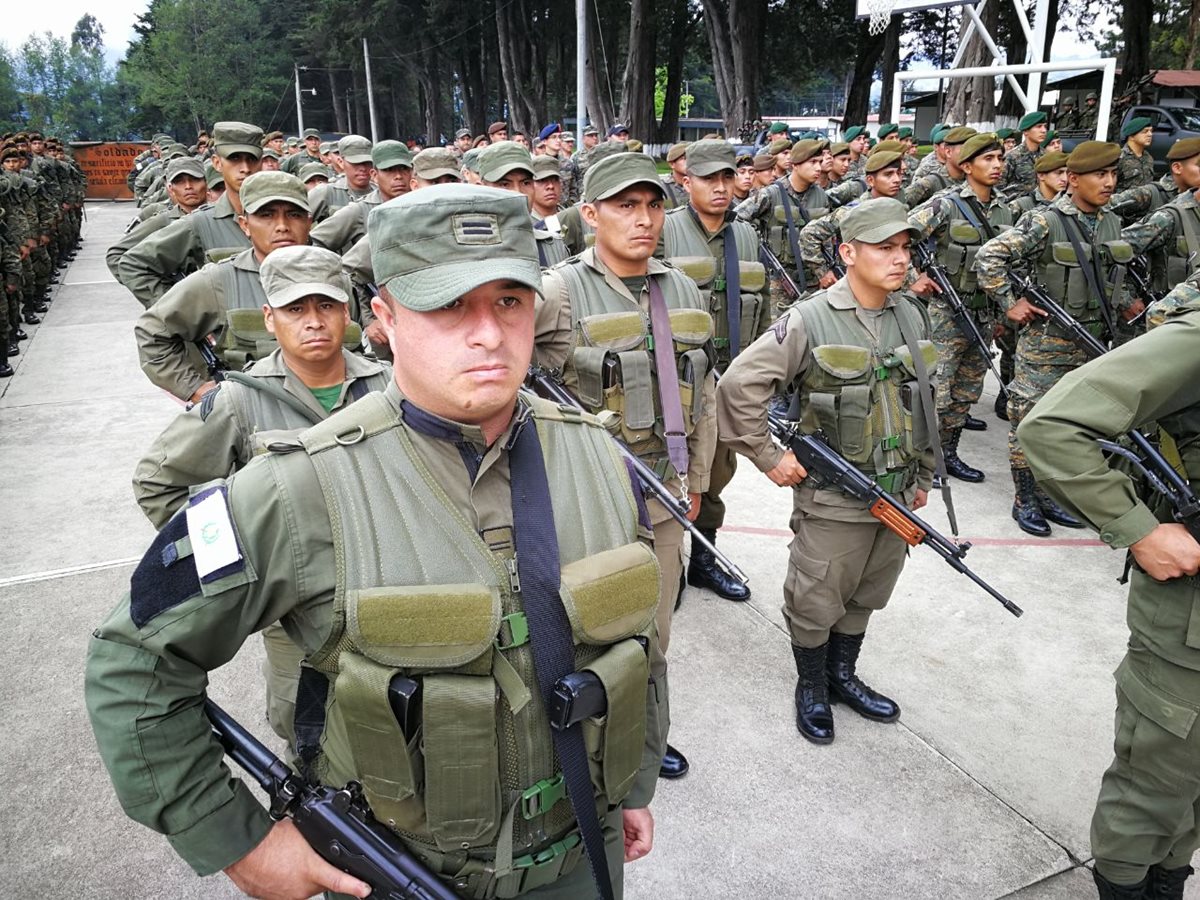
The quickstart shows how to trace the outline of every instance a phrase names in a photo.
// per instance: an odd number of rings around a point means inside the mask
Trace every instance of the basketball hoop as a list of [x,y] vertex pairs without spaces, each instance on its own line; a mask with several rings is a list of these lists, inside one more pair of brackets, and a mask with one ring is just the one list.
[[865,4],[869,15],[869,30],[871,35],[878,35],[884,32],[890,23],[894,7],[894,0],[866,0]]

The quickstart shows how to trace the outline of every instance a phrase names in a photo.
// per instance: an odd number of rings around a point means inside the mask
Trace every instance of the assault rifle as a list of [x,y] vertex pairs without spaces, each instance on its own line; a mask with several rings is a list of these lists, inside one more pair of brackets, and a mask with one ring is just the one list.
[[[627,463],[636,473],[644,492],[654,496],[674,519],[690,534],[692,539],[713,554],[718,566],[731,577],[744,585],[748,583],[748,578],[741,569],[699,531],[688,517],[690,505],[686,497],[682,499],[676,497],[649,466],[632,452],[622,441],[614,436],[614,440]],[[534,366],[529,369],[527,379],[532,388],[540,395],[558,404],[583,410],[583,406],[553,373],[543,368]]]
[[1022,616],[1023,610],[975,574],[962,560],[971,544],[967,542],[956,542],[938,532],[899,501],[886,492],[870,477],[844,458],[832,448],[823,432],[806,435],[800,433],[796,423],[768,413],[768,423],[773,436],[794,455],[807,472],[805,482],[835,489],[866,504],[871,515],[910,546],[925,545],[936,553],[955,570],[965,575],[995,599],[1014,616]]
[[381,900],[458,900],[454,891],[410,852],[396,835],[375,820],[357,782],[350,782],[341,790],[306,782],[217,704],[206,698],[204,706],[214,733],[226,753],[267,791],[271,801],[269,813],[275,821],[288,817],[316,852],[329,863],[372,886],[371,897]]
[[1155,291],[1151,283],[1148,259],[1144,256],[1133,257],[1126,270],[1134,289],[1133,293],[1142,300],[1147,308],[1153,303],[1159,301],[1164,296],[1163,292]]
[[845,276],[846,272],[844,264],[838,259],[834,251],[826,242],[821,241],[821,252],[831,272],[839,279]]
[[206,366],[210,378],[217,382],[224,380],[227,368],[222,360],[216,355],[211,338],[206,337],[194,342]]
[[777,256],[770,248],[765,241],[760,241],[760,259],[767,271],[774,274],[782,283],[784,291],[792,302],[798,301],[801,297],[802,293]]

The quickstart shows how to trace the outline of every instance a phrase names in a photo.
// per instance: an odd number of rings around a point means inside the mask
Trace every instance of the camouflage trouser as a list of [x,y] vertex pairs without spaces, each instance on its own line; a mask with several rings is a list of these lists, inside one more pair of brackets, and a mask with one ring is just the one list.
[[1007,407],[1010,427],[1008,442],[1010,465],[1013,469],[1030,467],[1016,437],[1017,428],[1041,397],[1063,377],[1077,366],[1071,365],[1054,365],[1032,364],[1017,355],[1014,379],[1008,387],[1009,396]]
[[[935,299],[929,306],[932,329],[932,337],[938,351],[938,363],[936,380],[938,413],[941,441],[945,445],[950,434],[962,428],[971,407],[981,395],[988,364],[982,353],[970,338],[963,333],[947,306]],[[976,311],[975,318],[981,333],[987,336],[991,331],[991,323]]]
[[41,297],[49,286],[50,278],[54,267],[46,246],[39,245],[29,254],[34,278],[34,292],[24,300],[27,305],[35,302],[36,298]]
[[995,342],[1000,351],[998,366],[1005,388],[1012,382],[1014,375],[1017,335],[1015,330],[1010,325],[1005,325],[1000,335]]

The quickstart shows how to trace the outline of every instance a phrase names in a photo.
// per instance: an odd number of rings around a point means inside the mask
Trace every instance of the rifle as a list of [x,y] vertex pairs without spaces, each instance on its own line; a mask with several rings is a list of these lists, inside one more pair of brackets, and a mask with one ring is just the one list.
[[[653,470],[635,454],[620,439],[612,436],[623,457],[637,475],[643,492],[654,496],[674,519],[690,534],[692,539],[713,554],[718,566],[731,577],[744,585],[748,583],[748,578],[741,569],[699,531],[687,516],[690,504],[686,497],[682,499],[675,497]],[[561,405],[585,411],[583,406],[550,371],[533,365],[529,371],[528,380],[534,390],[541,395]]]
[[1006,382],[997,368],[988,342],[979,330],[976,322],[951,283],[944,267],[938,262],[928,241],[914,242],[916,266],[932,280],[939,289],[941,298],[949,305],[952,314],[960,329],[976,347],[1000,385],[1004,386]]
[[208,374],[213,381],[219,382],[224,380],[227,369],[224,363],[215,353],[211,336],[207,336],[194,342],[207,368]]
[[[1151,284],[1151,277],[1147,258],[1143,255],[1134,257],[1130,262],[1126,271],[1133,284],[1135,296],[1140,297],[1147,308],[1153,303],[1161,300],[1164,294],[1154,290]],[[1132,324],[1146,314],[1144,310],[1143,313],[1128,323]]]
[[206,698],[204,708],[214,733],[227,755],[255,779],[271,798],[269,814],[275,821],[290,817],[298,830],[320,856],[334,866],[371,885],[371,897],[383,900],[458,900],[454,891],[416,858],[393,833],[375,820],[357,782],[350,782],[341,790],[306,782],[217,704]]
[[839,279],[845,276],[846,272],[844,264],[837,258],[833,251],[826,242],[822,241],[820,246],[822,254],[830,270]]
[[780,279],[785,293],[793,303],[801,298],[802,293],[779,259],[770,248],[765,241],[760,241],[760,259],[766,269]]
[[885,491],[872,479],[834,450],[822,431],[809,435],[800,434],[797,424],[768,412],[768,423],[773,436],[792,452],[808,473],[805,479],[819,486],[834,488],[866,504],[871,515],[910,546],[925,545],[936,553],[955,570],[965,575],[995,599],[1015,617],[1022,616],[1023,610],[975,574],[962,560],[970,546],[969,542],[955,542],[941,534],[912,511]]

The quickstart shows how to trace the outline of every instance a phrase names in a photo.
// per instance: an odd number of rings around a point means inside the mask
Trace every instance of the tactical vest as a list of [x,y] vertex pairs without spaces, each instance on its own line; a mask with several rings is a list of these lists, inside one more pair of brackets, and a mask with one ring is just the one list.
[[[734,354],[730,346],[730,333],[726,301],[726,279],[724,254],[716,255],[702,234],[702,228],[686,207],[667,216],[663,234],[667,262],[677,267],[695,282],[713,321],[715,345],[720,365],[727,364]],[[771,305],[763,297],[766,280],[765,268],[757,257],[756,235],[751,225],[743,222],[729,222],[723,233],[722,242],[733,234],[737,252],[741,310],[741,345],[736,352],[744,349],[766,328]]]
[[[317,775],[325,783],[361,782],[376,818],[393,830],[436,870],[454,877],[455,888],[469,897],[511,897],[555,880],[582,853],[535,676],[511,527],[480,535],[452,503],[423,462],[388,396],[371,394],[302,435],[329,510],[338,572],[330,636],[308,660],[330,683]],[[607,714],[582,723],[600,816],[627,796],[639,771],[644,745],[649,665],[641,641],[653,640],[659,576],[652,550],[637,540],[637,511],[629,480],[616,477],[621,467],[608,436],[588,417],[533,399],[530,426],[538,428],[550,489],[562,568],[561,596],[571,622],[577,667],[595,672],[607,690]],[[397,676],[420,680],[420,712],[402,726],[388,694]]]
[[[572,309],[572,347],[565,369],[566,382],[589,411],[608,410],[617,415],[618,434],[634,453],[654,465],[660,476],[666,477],[670,467],[667,461],[658,379],[653,352],[654,345],[649,314],[615,292],[600,273],[574,257],[553,269],[566,281]],[[694,305],[689,288],[694,289],[686,275],[673,268],[656,277],[669,311],[685,430],[689,435],[703,414],[703,383],[716,358],[712,317],[705,310]]]
[[206,205],[197,209],[186,218],[200,245],[205,260],[201,263],[216,261],[216,255],[227,254],[231,250],[240,251],[251,246],[250,240],[237,225],[236,216],[214,216],[215,206]]
[[[970,309],[982,309],[988,307],[987,295],[979,289],[974,264],[979,249],[991,237],[983,227],[976,209],[955,190],[953,195],[943,195],[941,200],[954,204],[954,210],[946,228],[939,229],[937,255],[964,304]],[[987,216],[986,222],[996,234],[1013,226],[1013,214],[1005,204],[993,204],[989,209],[978,204]]]
[[[1105,329],[1100,302],[1089,286],[1083,265],[1090,265],[1091,256],[1103,243],[1119,240],[1121,235],[1120,218],[1114,214],[1103,215],[1099,219],[1091,243],[1087,243],[1085,230],[1081,241],[1087,260],[1074,259],[1074,249],[1060,215],[1052,209],[1047,209],[1042,215],[1048,227],[1048,234],[1043,252],[1037,262],[1037,278],[1051,296],[1094,335],[1101,336]],[[1102,278],[1099,286],[1109,297],[1110,308],[1115,308],[1117,298],[1111,297],[1111,285]],[[1066,333],[1051,323],[1045,323],[1046,333],[1069,339]]]
[[1176,202],[1171,202],[1162,207],[1176,219],[1175,240],[1162,249],[1165,255],[1165,265],[1158,267],[1159,271],[1165,271],[1165,281],[1155,286],[1168,291],[1184,281],[1200,268],[1200,210],[1194,202],[1186,207]]
[[798,204],[778,180],[768,187],[773,196],[773,218],[768,230],[767,239],[770,246],[782,263],[794,269],[803,263],[793,255],[787,227],[787,211],[784,204],[789,205],[798,242],[799,233],[807,222],[825,215],[830,211],[828,205],[816,206],[808,206],[809,198],[823,204],[827,203],[826,194],[814,185],[805,192],[807,196],[804,205]]
[[[890,315],[880,316],[881,333],[878,342],[858,319],[856,309],[834,309],[823,292],[792,308],[802,318],[810,344],[813,363],[803,375],[799,384],[802,433],[824,432],[839,453],[877,480],[889,493],[900,493],[915,481],[920,459],[938,435],[929,435],[922,403],[934,403],[933,396],[922,397],[912,356],[895,317],[904,316],[906,325],[913,334],[927,334],[928,328],[923,315],[911,300],[897,299]],[[938,353],[932,341],[922,339],[917,342],[928,370],[934,370]]]

